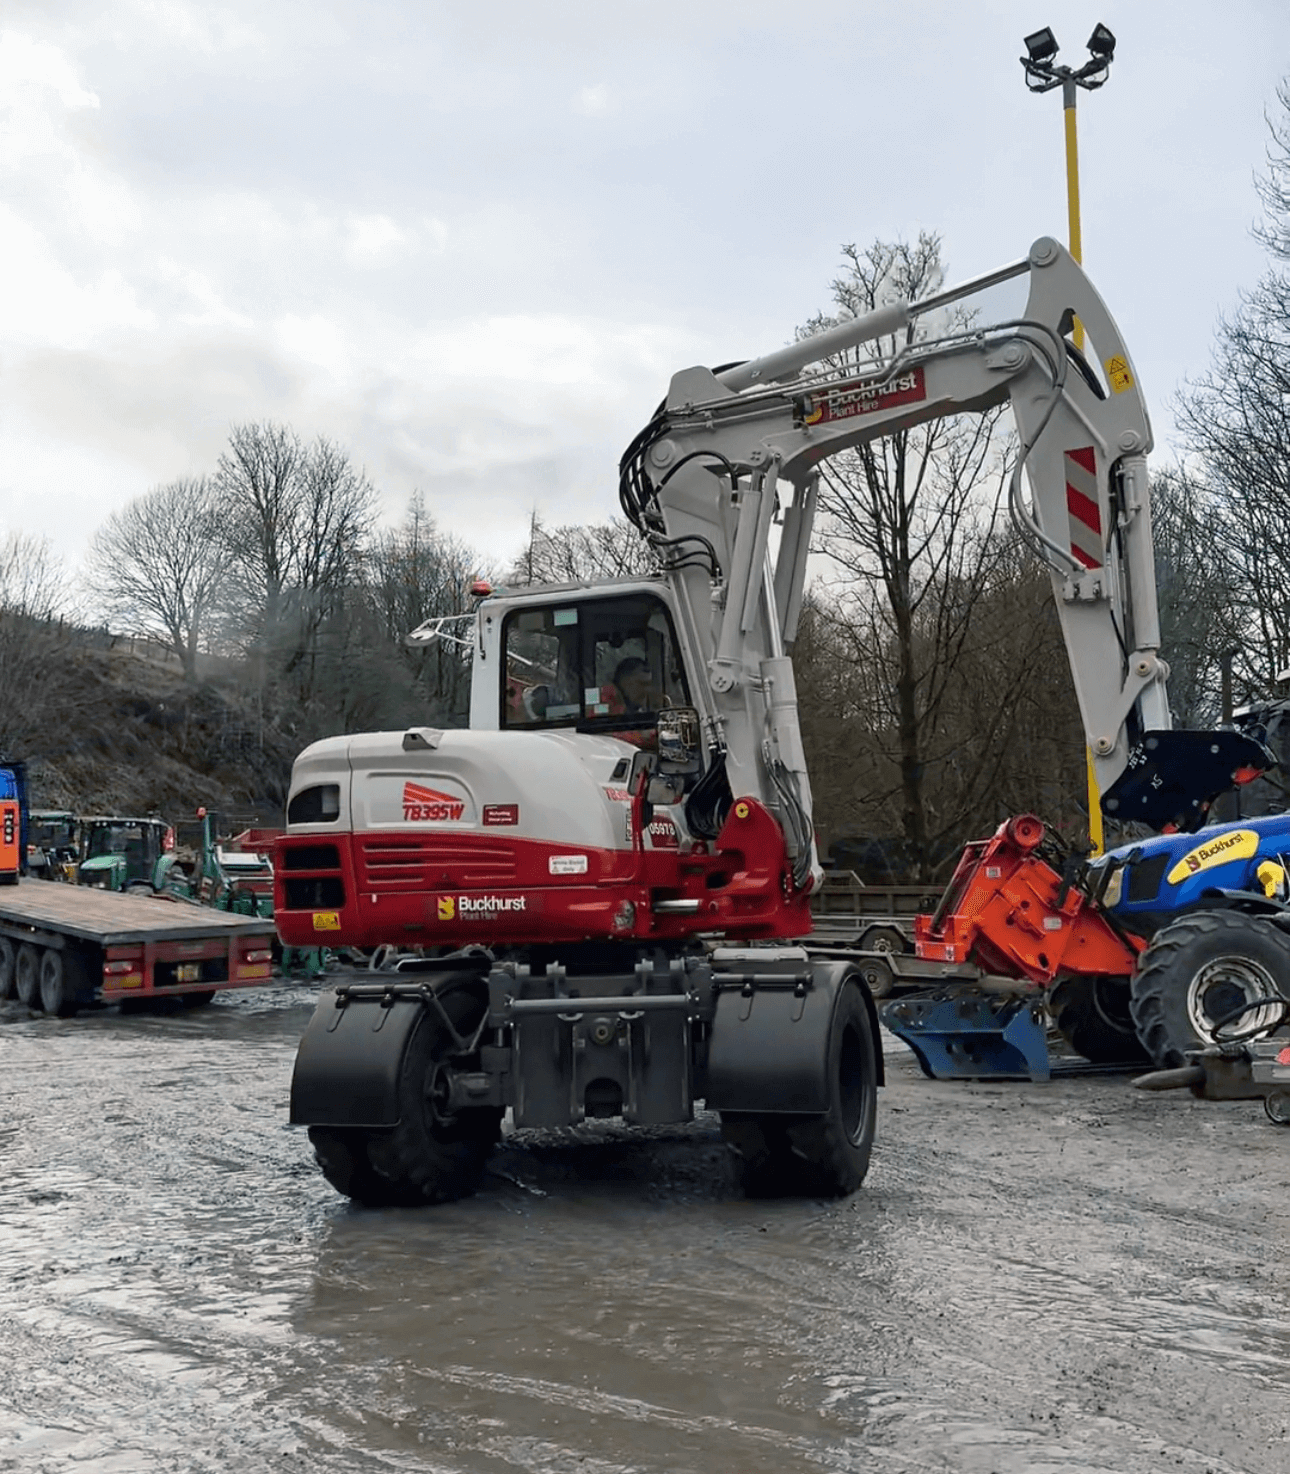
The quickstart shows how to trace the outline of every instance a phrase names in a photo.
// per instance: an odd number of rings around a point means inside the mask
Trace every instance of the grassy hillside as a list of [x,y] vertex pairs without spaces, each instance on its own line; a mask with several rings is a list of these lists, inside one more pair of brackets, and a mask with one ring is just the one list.
[[185,682],[178,664],[152,647],[82,631],[69,632],[45,652],[39,681],[28,683],[27,719],[9,723],[6,755],[28,761],[33,808],[67,808],[80,812],[159,813],[173,822],[189,818],[198,806],[257,815],[265,824],[280,822],[293,758],[303,741],[263,720],[257,692],[247,689],[245,667],[208,661],[195,682]]

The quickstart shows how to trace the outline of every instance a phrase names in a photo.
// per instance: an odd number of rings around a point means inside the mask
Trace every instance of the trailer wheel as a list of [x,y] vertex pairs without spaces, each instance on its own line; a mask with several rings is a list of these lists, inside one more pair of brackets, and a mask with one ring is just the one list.
[[721,1118],[723,1137],[742,1160],[744,1190],[753,1197],[797,1194],[832,1197],[848,1195],[859,1187],[869,1167],[877,1113],[877,1046],[870,1010],[854,982],[844,982],[835,1002],[826,1059],[830,1105],[825,1115],[808,1115],[724,1113]]
[[30,943],[22,943],[17,950],[15,966],[15,982],[18,999],[30,1008],[39,1010],[40,1006],[39,986],[40,956],[38,949]]
[[85,1000],[84,968],[79,957],[50,948],[44,950],[39,959],[39,988],[40,1004],[46,1014],[56,1017],[73,1017]]
[[15,972],[16,950],[11,940],[6,937],[0,937],[0,1000],[7,1000],[13,998],[16,992]]
[[1048,1011],[1058,1031],[1075,1052],[1091,1062],[1099,1064],[1134,1063],[1148,1059],[1147,1053],[1138,1037],[1130,1010],[1130,987],[1127,979],[1111,976],[1074,976],[1058,979],[1047,995]]
[[[400,1121],[395,1127],[378,1129],[312,1127],[309,1134],[325,1176],[337,1190],[369,1206],[412,1206],[450,1201],[471,1195],[478,1187],[489,1154],[500,1137],[501,1108],[483,1107],[452,1111],[447,1097],[447,1069],[453,1046],[450,1033],[432,1009],[425,1008],[405,1052],[398,1086]],[[459,1036],[470,1036],[478,1026],[488,1005],[482,987],[452,976],[436,993]]]
[[[1186,1052],[1210,1045],[1212,1024],[1230,1013],[1244,1001],[1286,995],[1290,987],[1290,939],[1265,919],[1234,911],[1210,911],[1187,914],[1157,933],[1140,958],[1131,985],[1131,1011],[1140,1039],[1159,1069],[1183,1066]],[[1250,1008],[1232,1027],[1223,1031],[1224,1039],[1252,1035],[1277,1024],[1282,1013],[1278,1004]]]
[[859,950],[884,953],[890,955],[904,955],[912,952],[913,948],[907,936],[899,927],[889,924],[879,924],[868,927],[861,933],[858,943]]

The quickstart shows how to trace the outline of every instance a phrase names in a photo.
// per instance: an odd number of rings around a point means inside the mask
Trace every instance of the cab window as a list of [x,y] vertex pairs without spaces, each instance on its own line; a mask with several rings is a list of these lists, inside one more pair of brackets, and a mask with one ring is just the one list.
[[648,594],[634,594],[617,598],[577,601],[513,611],[504,626],[505,670],[502,726],[513,728],[573,727],[582,730],[616,732],[652,725],[660,708],[689,704],[689,697],[671,619],[663,602]]

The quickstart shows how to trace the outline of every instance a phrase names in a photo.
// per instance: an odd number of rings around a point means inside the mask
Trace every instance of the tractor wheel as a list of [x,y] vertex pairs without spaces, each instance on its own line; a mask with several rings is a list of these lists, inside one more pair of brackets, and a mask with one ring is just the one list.
[[12,941],[5,937],[0,937],[0,1000],[12,999],[16,993],[15,969],[16,957],[16,950]]
[[[378,1129],[312,1127],[309,1134],[325,1176],[338,1191],[369,1206],[412,1206],[450,1201],[471,1195],[478,1187],[489,1154],[499,1138],[502,1110],[490,1106],[454,1111],[449,1106],[447,1073],[452,1049],[451,1037],[440,1019],[428,1008],[423,1014],[406,1050],[399,1081],[400,1121],[395,1127]],[[440,1003],[460,1036],[472,1035],[488,1006],[481,986],[451,976],[438,991]]]
[[40,962],[40,951],[30,943],[22,943],[17,950],[15,966],[15,983],[17,995],[20,1001],[30,1008],[37,1010],[41,1007],[39,988]]
[[1047,995],[1048,1011],[1058,1031],[1075,1052],[1096,1064],[1136,1063],[1149,1057],[1138,1037],[1130,1010],[1130,990],[1128,979],[1111,976],[1073,976],[1057,980]]
[[88,988],[85,967],[80,957],[51,948],[43,951],[39,963],[39,988],[40,1004],[46,1014],[56,1017],[72,1017],[87,999]]
[[[1157,933],[1141,955],[1131,985],[1131,1011],[1139,1037],[1159,1069],[1183,1066],[1186,1053],[1213,1044],[1213,1026],[1245,1002],[1267,997],[1290,996],[1290,939],[1265,919],[1234,911],[1212,911],[1187,914]],[[1279,1004],[1253,1008],[1221,1030],[1225,1040],[1252,1034],[1276,1024],[1282,1014]]]
[[845,981],[835,1002],[827,1054],[829,1109],[824,1115],[801,1115],[724,1113],[721,1118],[723,1137],[742,1160],[744,1190],[753,1197],[796,1194],[835,1197],[854,1192],[866,1176],[873,1142],[877,1109],[877,1047],[871,1015],[859,988]]

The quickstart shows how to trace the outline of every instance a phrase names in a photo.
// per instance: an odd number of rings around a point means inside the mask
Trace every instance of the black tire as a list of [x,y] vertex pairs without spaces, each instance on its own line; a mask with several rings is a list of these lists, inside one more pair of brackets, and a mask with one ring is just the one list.
[[1130,1008],[1130,985],[1128,979],[1111,976],[1080,976],[1058,979],[1047,993],[1047,1007],[1055,1027],[1074,1051],[1094,1064],[1139,1063],[1150,1058],[1138,1036]]
[[877,924],[866,928],[861,934],[859,940],[859,949],[863,951],[881,952],[890,955],[904,955],[913,952],[913,947],[909,939],[899,927],[891,924]]
[[[1199,1050],[1214,1042],[1208,1026],[1247,1000],[1279,994],[1290,998],[1290,939],[1265,919],[1234,911],[1209,911],[1187,914],[1158,932],[1140,957],[1131,984],[1131,1011],[1140,1040],[1159,1069],[1183,1066],[1187,1051]],[[1253,1010],[1222,1031],[1224,1039],[1255,1033],[1281,1016],[1278,1006]]]
[[11,885],[15,886],[19,884],[20,874],[16,872],[6,872],[0,873],[0,885]]
[[8,1000],[16,996],[15,966],[16,960],[16,950],[12,941],[6,937],[0,937],[0,1000]]
[[88,985],[84,961],[75,954],[48,948],[42,952],[39,964],[39,987],[40,1005],[47,1015],[64,1018],[74,1016],[81,1005],[88,1001]]
[[[452,1038],[432,1009],[424,1010],[406,1050],[398,1084],[400,1122],[390,1129],[311,1127],[309,1135],[325,1177],[340,1192],[368,1206],[414,1206],[452,1201],[475,1193],[490,1153],[500,1136],[502,1110],[491,1106],[448,1113],[435,1077],[451,1057]],[[481,984],[450,975],[437,990],[442,1006],[460,1036],[471,1037],[488,1005]]]
[[852,1193],[861,1185],[869,1166],[877,1114],[877,1044],[870,1009],[854,981],[844,981],[835,1002],[827,1053],[829,1110],[821,1116],[728,1113],[721,1115],[723,1137],[741,1159],[744,1191],[754,1197],[796,1195],[839,1197]]
[[22,1003],[35,1010],[39,1010],[41,1006],[39,989],[40,955],[39,949],[29,943],[22,943],[17,950],[15,965],[15,985],[17,996]]

